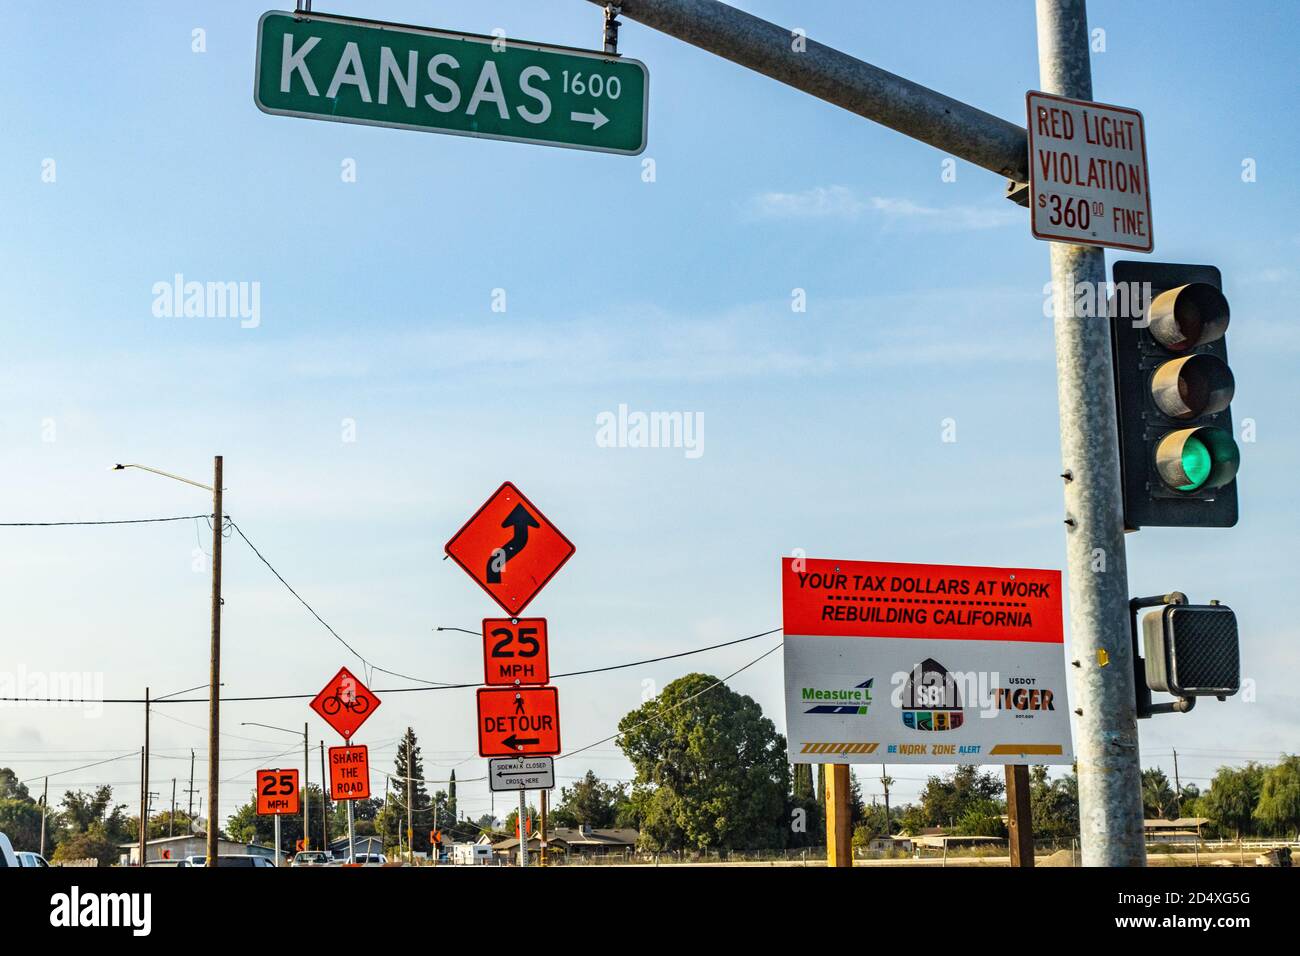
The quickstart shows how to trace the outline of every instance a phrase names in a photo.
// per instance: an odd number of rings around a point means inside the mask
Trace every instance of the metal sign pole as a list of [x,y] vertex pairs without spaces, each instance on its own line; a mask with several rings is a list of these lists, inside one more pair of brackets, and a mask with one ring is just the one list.
[[[1145,851],[1134,675],[1127,614],[1128,600],[1123,511],[1109,319],[1106,315],[1076,315],[1077,290],[1086,289],[1096,297],[1106,286],[1105,259],[1101,248],[1053,242],[1050,247],[1070,600],[1070,656],[1075,666],[1076,742],[1083,866],[1145,866]],[[1040,81],[1043,91],[1082,100],[1093,100],[1085,0],[1037,0]]]
[[274,817],[274,838],[275,846],[274,861],[277,868],[280,866],[281,856],[281,823],[280,814],[277,813]]

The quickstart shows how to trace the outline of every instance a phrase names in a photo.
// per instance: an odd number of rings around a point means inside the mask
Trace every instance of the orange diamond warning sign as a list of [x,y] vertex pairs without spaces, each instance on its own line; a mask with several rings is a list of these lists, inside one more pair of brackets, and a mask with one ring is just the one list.
[[572,555],[576,547],[511,483],[506,481],[446,544],[445,552],[460,566],[511,616],[517,616]]

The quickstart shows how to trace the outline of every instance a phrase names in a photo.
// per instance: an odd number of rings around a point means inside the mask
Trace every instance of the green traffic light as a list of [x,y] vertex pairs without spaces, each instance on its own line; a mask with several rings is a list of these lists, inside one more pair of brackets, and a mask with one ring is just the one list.
[[1212,466],[1212,456],[1210,451],[1200,439],[1194,436],[1188,438],[1184,444],[1181,455],[1182,470],[1188,479],[1188,483],[1180,486],[1177,490],[1184,491],[1193,491],[1197,489],[1206,481],[1210,474]]

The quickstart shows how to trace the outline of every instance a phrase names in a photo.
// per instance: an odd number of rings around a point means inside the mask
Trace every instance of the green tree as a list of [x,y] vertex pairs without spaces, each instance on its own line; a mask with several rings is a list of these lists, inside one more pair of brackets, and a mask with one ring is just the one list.
[[1144,813],[1147,819],[1174,819],[1177,815],[1177,798],[1167,777],[1163,771],[1157,768],[1142,771],[1141,779]]
[[1054,781],[1049,779],[1047,766],[1033,766],[1030,775],[1030,801],[1033,832],[1036,838],[1068,839],[1079,835],[1079,814],[1077,794],[1077,776],[1073,773]]
[[1241,768],[1221,767],[1212,780],[1210,789],[1197,804],[1221,832],[1233,831],[1238,836],[1252,833],[1254,814],[1263,784],[1264,769],[1254,761]]
[[986,801],[998,801],[1005,788],[1004,782],[992,773],[980,773],[974,765],[959,765],[945,777],[931,776],[920,796],[919,804],[908,807],[903,816],[906,831],[913,834],[926,827],[955,827],[972,806],[983,808]]
[[[383,838],[386,847],[412,849],[418,853],[428,853],[431,845],[430,834],[434,826],[434,804],[426,788],[420,747],[413,729],[408,727],[398,744],[393,773],[389,780],[390,790],[386,808],[375,816],[375,833]],[[411,806],[410,825],[413,832],[412,845],[408,848],[406,834],[408,820],[407,805]],[[411,783],[408,794],[408,769]]]
[[1263,776],[1259,797],[1253,816],[1266,828],[1278,835],[1293,835],[1300,826],[1300,756],[1283,755],[1279,763],[1266,771]]
[[67,791],[62,800],[61,822],[70,835],[86,834],[93,826],[99,825],[104,837],[114,843],[123,843],[138,839],[138,825],[133,827],[129,817],[125,814],[126,804],[113,804],[112,788],[105,784],[89,794],[82,791]]
[[0,831],[8,836],[15,850],[36,851],[40,848],[41,812],[39,804],[29,799],[0,799]]
[[59,844],[51,858],[54,863],[87,859],[97,859],[100,866],[106,867],[116,865],[123,853],[116,840],[109,838],[102,823],[93,823],[87,832],[76,833]]
[[0,800],[30,800],[30,795],[27,787],[17,778],[16,774],[11,768],[3,767],[0,771]]
[[571,786],[561,788],[560,799],[552,809],[547,824],[559,827],[578,827],[584,824],[594,828],[608,828],[616,826],[621,805],[627,800],[626,785],[612,785],[604,783],[597,778],[593,771],[589,770]]
[[963,809],[956,823],[956,834],[967,836],[985,836],[1006,837],[1007,830],[1002,818],[1004,806],[1001,802],[990,799],[970,801]]
[[785,847],[791,832],[785,814],[791,787],[784,739],[752,698],[736,693],[710,675],[693,673],[667,684],[659,696],[624,716],[619,725],[619,745],[636,770],[631,799],[645,845],[657,849],[731,849]]

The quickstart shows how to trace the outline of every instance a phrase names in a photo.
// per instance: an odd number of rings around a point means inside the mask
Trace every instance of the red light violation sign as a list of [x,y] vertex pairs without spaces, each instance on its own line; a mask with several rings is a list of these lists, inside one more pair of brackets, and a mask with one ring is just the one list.
[[295,815],[301,812],[301,802],[299,784],[299,771],[295,769],[268,769],[256,771],[256,805],[258,815]]
[[477,694],[479,751],[481,756],[557,755],[561,749],[557,687],[479,688]]
[[494,686],[543,685],[549,682],[547,623],[545,618],[503,618],[483,620],[485,684]]
[[347,741],[380,704],[380,699],[363,684],[344,666],[327,684],[309,705]]
[[368,748],[364,745],[349,746],[329,748],[329,761],[331,800],[346,800],[367,799],[370,795],[368,760]]
[[573,554],[576,548],[511,482],[505,482],[446,544],[445,552],[459,565],[511,616],[517,616]]
[[1133,109],[1031,91],[1026,94],[1030,175],[1031,232],[1038,239],[1151,252],[1154,246],[1143,114]]

